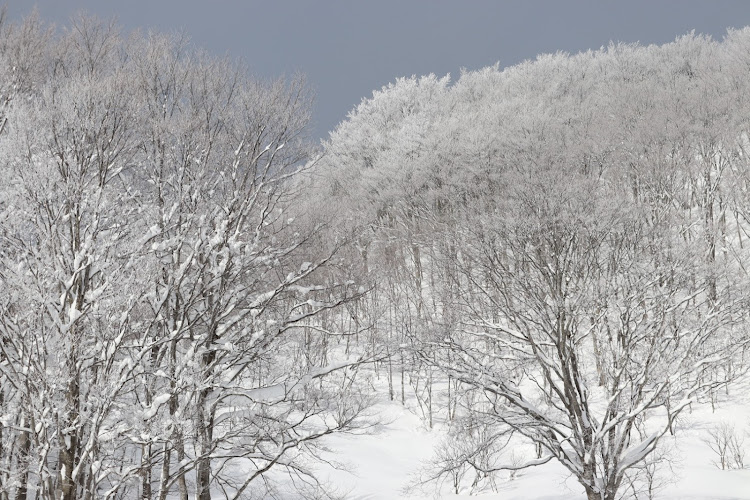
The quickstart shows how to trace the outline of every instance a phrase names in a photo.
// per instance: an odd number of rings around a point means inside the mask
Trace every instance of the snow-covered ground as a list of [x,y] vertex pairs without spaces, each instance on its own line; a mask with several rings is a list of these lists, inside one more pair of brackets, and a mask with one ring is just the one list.
[[[722,393],[714,413],[710,404],[693,405],[692,412],[686,411],[680,421],[676,437],[665,437],[664,443],[671,451],[672,472],[666,464],[661,467],[659,481],[663,485],[654,498],[673,500],[750,500],[750,385],[750,380],[732,387],[729,395]],[[440,494],[433,489],[403,492],[421,463],[433,454],[433,448],[444,432],[444,427],[437,425],[431,431],[421,417],[398,402],[383,401],[377,406],[384,423],[370,434],[355,436],[338,435],[326,441],[331,451],[331,457],[346,465],[349,471],[324,469],[323,475],[346,499],[367,500],[457,498],[470,498],[468,490],[464,495],[449,494],[447,485]],[[511,480],[507,474],[497,476],[496,491],[489,489],[476,493],[471,497],[492,500],[543,500],[586,499],[583,490],[572,476],[558,463],[551,462],[545,465],[521,471]],[[744,447],[748,454],[746,468],[742,470],[721,470],[712,463],[718,458],[705,441],[709,431],[724,422],[734,425],[737,435],[745,439]]]
[[[355,437],[339,435],[328,442],[338,459],[350,467],[350,471],[332,471],[328,477],[349,500],[382,500],[402,498],[425,499],[434,499],[437,493],[429,488],[405,493],[404,488],[409,485],[415,471],[419,468],[422,461],[429,459],[443,431],[439,426],[430,431],[420,417],[395,402],[381,404],[379,408],[386,423],[377,431],[369,435]],[[480,498],[496,499],[527,498],[555,500],[581,497],[583,491],[558,463],[542,468],[532,469],[519,473],[513,481],[499,480],[497,493],[484,492]],[[443,493],[439,498],[463,498]]]

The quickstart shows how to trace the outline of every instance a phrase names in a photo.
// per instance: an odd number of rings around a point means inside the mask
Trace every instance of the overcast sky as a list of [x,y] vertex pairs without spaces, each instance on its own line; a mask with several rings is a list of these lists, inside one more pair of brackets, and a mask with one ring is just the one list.
[[750,25],[750,1],[744,0],[546,0],[368,0],[11,0],[6,4],[11,20],[20,20],[36,5],[43,19],[63,27],[80,10],[107,19],[115,16],[127,32],[137,28],[168,32],[184,30],[196,45],[218,55],[244,58],[257,76],[275,77],[303,71],[316,95],[312,135],[323,139],[361,99],[398,77],[431,73],[457,76],[461,68],[476,69],[499,62],[503,68],[545,52],[593,50],[614,41],[662,44],[692,30],[721,39],[728,28]]

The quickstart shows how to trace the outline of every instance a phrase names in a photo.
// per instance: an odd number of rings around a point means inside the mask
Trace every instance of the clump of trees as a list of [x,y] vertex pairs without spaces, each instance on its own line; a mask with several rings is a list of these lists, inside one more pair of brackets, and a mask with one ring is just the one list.
[[[553,54],[501,70],[498,66],[462,73],[455,83],[434,76],[403,78],[366,98],[330,136],[322,164],[328,178],[319,189],[337,198],[360,230],[355,258],[378,292],[367,297],[369,321],[384,333],[378,338],[390,351],[389,377],[409,381],[430,425],[438,415],[461,440],[460,446],[443,446],[421,480],[449,485],[455,491],[493,485],[493,474],[557,460],[577,478],[591,500],[613,500],[626,491],[652,491],[653,485],[626,484],[653,476],[653,458],[662,437],[674,431],[674,420],[694,402],[715,402],[717,390],[747,370],[748,171],[748,81],[750,30],[730,31],[722,42],[691,34],[663,46],[614,45],[577,55]],[[524,463],[501,458],[510,434],[534,445],[537,455]]]
[[356,430],[371,423],[370,400],[357,376],[359,362],[371,353],[354,346],[332,356],[350,330],[338,319],[342,310],[361,293],[335,255],[347,235],[331,241],[324,229],[330,222],[295,205],[303,192],[297,179],[318,154],[304,135],[311,101],[302,79],[259,82],[243,66],[196,52],[183,38],[150,34],[122,37],[115,25],[83,17],[57,33],[33,15],[21,24],[0,24],[0,102],[2,106],[0,184],[0,499],[154,498],[236,498],[276,494],[274,470],[284,470],[300,488],[320,494],[321,486],[311,473],[317,439],[330,433]]

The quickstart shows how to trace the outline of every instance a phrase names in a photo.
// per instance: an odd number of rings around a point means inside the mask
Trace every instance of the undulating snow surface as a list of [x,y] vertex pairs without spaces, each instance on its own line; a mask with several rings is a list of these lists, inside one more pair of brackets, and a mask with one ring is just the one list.
[[[518,472],[512,480],[507,473],[498,473],[495,491],[488,489],[471,494],[467,487],[460,495],[450,494],[450,485],[446,483],[440,493],[431,487],[406,492],[405,487],[409,485],[423,461],[429,459],[446,426],[437,423],[432,431],[407,400],[406,408],[398,402],[383,401],[377,406],[384,424],[365,436],[337,435],[327,441],[330,451],[329,457],[345,466],[347,470],[324,470],[323,476],[348,500],[385,500],[401,498],[425,499],[444,498],[479,498],[491,500],[585,500],[585,494],[574,478],[557,461]],[[714,413],[709,402],[694,406],[684,413],[678,425],[676,437],[664,437],[664,445],[671,450],[668,455],[672,463],[672,473],[667,463],[660,467],[657,481],[661,486],[653,498],[673,500],[750,500],[750,464],[743,470],[721,470],[713,464],[718,458],[705,442],[710,430],[723,423],[733,424],[739,437],[743,436],[750,463],[750,380],[732,387],[729,394],[721,393]]]

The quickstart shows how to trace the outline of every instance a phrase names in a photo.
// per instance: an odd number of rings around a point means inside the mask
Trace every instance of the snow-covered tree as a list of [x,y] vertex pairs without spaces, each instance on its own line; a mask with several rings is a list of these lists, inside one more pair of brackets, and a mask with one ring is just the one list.
[[245,68],[191,51],[182,39],[157,36],[120,38],[115,26],[83,17],[45,49],[49,66],[26,100],[15,100],[6,111],[8,125],[2,136],[4,184],[2,190],[0,357],[4,494],[24,498],[33,491],[41,498],[166,498],[177,491],[180,496],[242,498],[253,488],[268,488],[280,467],[312,488],[320,488],[311,472],[316,440],[333,432],[351,431],[370,422],[368,398],[355,376],[366,352],[354,348],[332,359],[328,354],[340,333],[333,319],[341,308],[361,295],[360,287],[340,271],[334,255],[345,240],[328,240],[322,231],[328,221],[293,205],[301,202],[298,172],[310,167],[313,151],[304,135],[310,100],[303,80],[260,82],[249,77]]
[[[532,181],[516,179],[512,205],[504,215],[482,218],[460,265],[471,300],[461,305],[467,312],[460,336],[433,345],[429,352],[437,364],[467,384],[480,388],[493,397],[496,419],[540,445],[571,472],[585,488],[589,499],[615,499],[625,473],[653,451],[659,439],[671,430],[674,419],[689,403],[719,382],[703,375],[731,357],[733,346],[712,341],[732,335],[737,304],[728,288],[718,302],[711,299],[712,287],[694,265],[696,255],[689,252],[674,253],[668,224],[651,225],[646,214],[624,203],[616,203],[613,194],[590,180],[547,174]],[[643,440],[635,432],[636,425],[648,417],[649,433]]]

